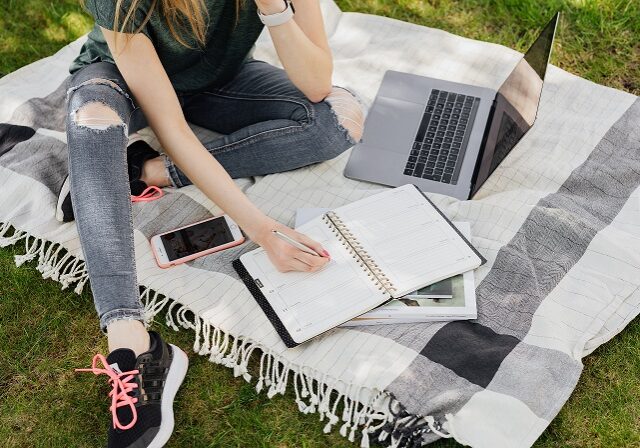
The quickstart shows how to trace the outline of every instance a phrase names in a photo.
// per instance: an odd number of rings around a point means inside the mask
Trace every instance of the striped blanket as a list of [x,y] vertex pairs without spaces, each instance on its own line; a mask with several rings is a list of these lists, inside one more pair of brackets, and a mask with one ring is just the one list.
[[[446,436],[476,447],[530,447],[569,398],[581,374],[583,357],[622,330],[640,311],[640,101],[631,94],[600,86],[550,65],[535,126],[502,163],[472,202],[436,195],[429,196],[452,220],[470,222],[473,243],[489,261],[476,272],[478,320],[337,329],[295,349],[286,348],[231,266],[231,260],[256,247],[252,242],[166,270],[156,266],[148,243],[151,236],[222,212],[194,186],[166,190],[161,200],[133,204],[136,261],[142,301],[150,318],[164,308],[169,326],[195,330],[194,350],[231,369],[271,397],[292,387],[301,413],[317,413],[326,423],[325,431],[335,430],[364,447],[376,443],[394,447],[419,446]],[[56,195],[68,170],[64,99],[68,78],[67,68],[84,40],[84,36],[50,57],[40,60],[0,79],[0,123],[28,126],[37,132],[29,139],[8,145],[9,125],[0,129],[0,237],[0,246],[24,243],[25,253],[15,257],[17,265],[33,259],[42,275],[80,292],[88,280],[75,223],[60,224],[54,217]],[[320,3],[335,60],[334,83],[354,90],[369,108],[386,68],[497,88],[521,55],[503,46],[470,40],[438,30],[377,16],[343,12],[330,0]],[[292,225],[297,207],[336,207],[380,191],[382,187],[342,177],[348,152],[332,161],[285,173],[236,180],[251,200],[273,218]],[[281,67],[266,30],[259,39],[254,57]],[[161,151],[151,129],[141,130],[144,139]],[[252,355],[259,363],[259,371],[249,372],[247,367]],[[212,137],[214,132],[193,126],[198,137]]]

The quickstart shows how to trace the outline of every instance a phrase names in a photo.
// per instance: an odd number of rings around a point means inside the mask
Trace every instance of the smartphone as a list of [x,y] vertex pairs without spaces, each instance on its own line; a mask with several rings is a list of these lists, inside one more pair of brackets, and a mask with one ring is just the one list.
[[166,268],[186,262],[202,256],[236,246],[244,242],[245,238],[237,224],[227,215],[222,215],[217,217],[207,219],[160,234],[153,236],[150,241],[157,264],[162,268]]

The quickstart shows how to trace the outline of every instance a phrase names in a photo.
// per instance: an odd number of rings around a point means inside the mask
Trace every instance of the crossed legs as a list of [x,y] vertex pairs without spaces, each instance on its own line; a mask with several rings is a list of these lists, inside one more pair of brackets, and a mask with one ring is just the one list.
[[[103,62],[89,65],[76,73],[67,92],[67,139],[69,151],[69,170],[73,208],[101,329],[108,333],[110,349],[128,347],[139,353],[148,348],[148,334],[144,327],[145,316],[139,297],[135,261],[132,213],[126,158],[130,117],[137,107],[123,79],[114,64]],[[245,65],[237,77],[223,88],[184,98],[183,108],[187,120],[228,135],[203,144],[233,177],[257,175],[283,171],[330,159],[342,153],[362,137],[363,111],[358,100],[344,88],[335,86],[323,101],[313,104],[292,84],[283,70],[261,61],[254,60]],[[146,183],[163,186],[170,182],[185,185],[191,182],[168,158],[158,158],[146,162],[156,164],[158,181]],[[150,165],[143,168],[143,176],[153,177]]]
[[[345,88],[334,86],[326,98],[318,102],[312,102],[293,84],[284,70],[264,61],[252,59],[244,64],[234,78],[225,85],[182,97],[184,116],[191,123],[215,131],[223,135],[202,143],[233,178],[263,175],[286,171],[335,158],[361,139],[365,112],[360,101]],[[181,187],[192,183],[187,176],[166,155],[163,159],[172,186]],[[164,173],[158,177],[164,178]]]

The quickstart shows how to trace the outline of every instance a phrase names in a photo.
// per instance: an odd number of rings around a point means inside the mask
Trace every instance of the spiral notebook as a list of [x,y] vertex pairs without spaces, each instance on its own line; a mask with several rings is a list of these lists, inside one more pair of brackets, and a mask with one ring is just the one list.
[[486,261],[482,256],[433,203],[413,184],[403,186],[383,191],[347,205],[332,210],[304,224],[297,230],[321,243],[331,255],[331,261],[321,270],[313,273],[297,272],[280,273],[270,261],[264,249],[259,248],[245,254],[233,262],[234,267],[287,346],[293,347],[325,332],[394,298],[401,297],[414,290],[478,267]]

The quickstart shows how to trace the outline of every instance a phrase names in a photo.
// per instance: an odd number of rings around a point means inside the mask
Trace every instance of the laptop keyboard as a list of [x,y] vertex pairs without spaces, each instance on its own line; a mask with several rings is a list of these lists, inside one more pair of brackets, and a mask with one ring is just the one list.
[[416,177],[452,184],[457,183],[461,165],[480,99],[476,97],[440,90],[432,89],[418,130],[404,170],[404,174]]

